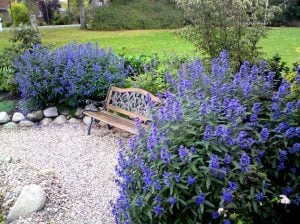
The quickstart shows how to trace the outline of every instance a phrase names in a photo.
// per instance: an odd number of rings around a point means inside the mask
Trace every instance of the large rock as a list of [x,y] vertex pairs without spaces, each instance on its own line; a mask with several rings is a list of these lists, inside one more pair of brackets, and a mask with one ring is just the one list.
[[66,116],[64,115],[58,115],[60,116],[56,117],[52,123],[53,124],[63,124],[67,122]]
[[16,129],[17,128],[17,124],[13,122],[9,122],[5,124],[4,123],[3,128],[8,129]]
[[82,117],[83,119],[83,115],[84,116],[82,112],[84,111],[84,109],[80,107],[79,106],[76,110],[75,115],[76,117],[81,119]]
[[82,121],[80,119],[74,118],[70,118],[69,121],[69,123],[76,124],[80,123]]
[[58,115],[58,111],[56,107],[52,107],[45,109],[43,112],[45,117],[49,117],[47,118],[53,117],[57,117]]
[[9,120],[10,122],[10,119],[7,113],[5,112],[0,112],[0,124],[7,123]]
[[53,120],[50,118],[44,118],[41,122],[42,125],[45,126],[49,126],[51,124]]
[[28,116],[26,116],[28,120],[35,122],[38,122],[42,120],[44,116],[43,111],[41,110],[37,111],[34,111],[28,114],[26,115]]
[[13,114],[12,121],[15,122],[19,122],[23,120],[24,120],[25,116],[21,113],[20,112],[16,112]]
[[8,163],[12,162],[12,157],[11,156],[3,155],[0,154],[0,162],[4,162]]
[[83,121],[85,125],[89,125],[91,121],[91,117],[88,116],[84,116]]
[[98,111],[98,110],[96,106],[92,104],[87,105],[85,106],[85,110],[92,111]]
[[19,126],[22,127],[31,127],[35,125],[32,121],[26,120],[22,120],[24,121],[20,121]]
[[25,216],[31,214],[31,213],[39,211],[44,208],[46,201],[46,194],[44,190],[38,185],[33,184],[31,185],[26,185],[22,190],[17,200],[11,209],[7,217],[8,222],[12,222],[13,221],[21,216]]
[[54,175],[55,171],[52,169],[44,169],[40,170],[40,173],[45,176],[52,175]]

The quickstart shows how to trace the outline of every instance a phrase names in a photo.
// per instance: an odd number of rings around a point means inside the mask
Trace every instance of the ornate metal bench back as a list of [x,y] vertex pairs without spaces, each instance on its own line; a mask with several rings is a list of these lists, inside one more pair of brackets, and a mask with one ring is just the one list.
[[146,91],[142,89],[136,88],[130,88],[124,89],[112,86],[111,85],[106,101],[106,109],[118,112],[127,115],[132,118],[138,117],[142,120],[145,121],[149,120],[149,106],[147,105],[147,101],[150,97],[152,102],[155,104],[159,104],[160,100],[156,97]]

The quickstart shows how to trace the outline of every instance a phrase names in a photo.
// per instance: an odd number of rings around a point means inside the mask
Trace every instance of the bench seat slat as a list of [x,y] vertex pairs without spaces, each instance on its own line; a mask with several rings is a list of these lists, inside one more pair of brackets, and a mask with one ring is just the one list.
[[98,112],[84,111],[86,112],[82,112],[86,115],[92,117],[97,120],[102,121],[108,124],[124,130],[133,134],[137,134],[137,130],[135,126],[135,121],[129,120],[125,118],[121,117],[109,112],[105,111],[96,111]]

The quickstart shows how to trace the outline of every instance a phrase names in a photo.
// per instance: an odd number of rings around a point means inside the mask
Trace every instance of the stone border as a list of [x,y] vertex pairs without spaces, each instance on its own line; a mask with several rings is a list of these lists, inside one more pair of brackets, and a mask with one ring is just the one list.
[[23,114],[22,112],[14,112],[11,116],[5,112],[0,112],[0,127],[10,129],[14,129],[18,127],[32,127],[38,125],[46,126],[57,125],[61,125],[66,123],[70,123],[77,124],[82,122],[87,125],[90,123],[91,118],[87,116],[84,116],[82,112],[85,110],[89,110],[96,111],[98,110],[94,105],[90,104],[84,107],[84,109],[81,107],[77,107],[75,114],[75,117],[70,116],[69,111],[67,110],[58,111],[57,107],[49,107],[43,110],[33,111],[27,114]]

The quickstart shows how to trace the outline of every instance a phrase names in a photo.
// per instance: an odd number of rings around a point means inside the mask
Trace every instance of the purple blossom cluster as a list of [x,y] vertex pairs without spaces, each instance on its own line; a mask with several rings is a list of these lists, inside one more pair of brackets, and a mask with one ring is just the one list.
[[20,93],[25,100],[37,102],[45,104],[55,104],[59,103],[74,106],[82,102],[87,99],[94,99],[98,100],[104,97],[110,85],[114,84],[119,86],[123,85],[128,72],[124,65],[124,61],[113,53],[111,50],[107,52],[103,49],[99,49],[98,46],[89,43],[84,45],[73,43],[52,51],[44,47],[38,45],[33,47],[33,49],[25,52],[15,64],[17,70],[16,79]]
[[[134,222],[174,223],[176,219],[180,223],[192,221],[196,223],[230,223],[230,214],[243,214],[247,218],[255,216],[259,219],[263,218],[265,214],[276,217],[267,206],[273,206],[272,202],[257,210],[251,206],[273,199],[274,195],[280,195],[284,190],[296,205],[300,194],[294,189],[299,189],[299,160],[300,138],[299,117],[300,109],[297,105],[298,99],[289,98],[291,84],[284,79],[278,89],[274,89],[274,73],[266,70],[267,64],[263,62],[256,66],[245,61],[236,74],[230,72],[227,52],[222,52],[219,58],[213,60],[211,69],[206,70],[199,59],[188,65],[184,64],[176,77],[168,73],[166,79],[171,87],[160,97],[163,103],[158,109],[154,110],[152,115],[153,119],[151,127],[147,129],[140,129],[134,144],[130,142],[130,150],[121,147],[119,156],[120,160],[117,166],[118,174],[117,182],[120,190],[120,195],[113,206],[114,215],[117,223]],[[215,211],[221,204],[226,211],[227,219]],[[141,197],[143,204],[141,208],[136,207],[136,197]],[[132,202],[129,208],[126,203],[129,197]],[[262,190],[262,186],[272,186],[267,189]],[[155,200],[158,195],[162,200]],[[277,183],[285,183],[284,187]],[[244,209],[247,205],[250,209]],[[152,219],[147,218],[150,214]]]

